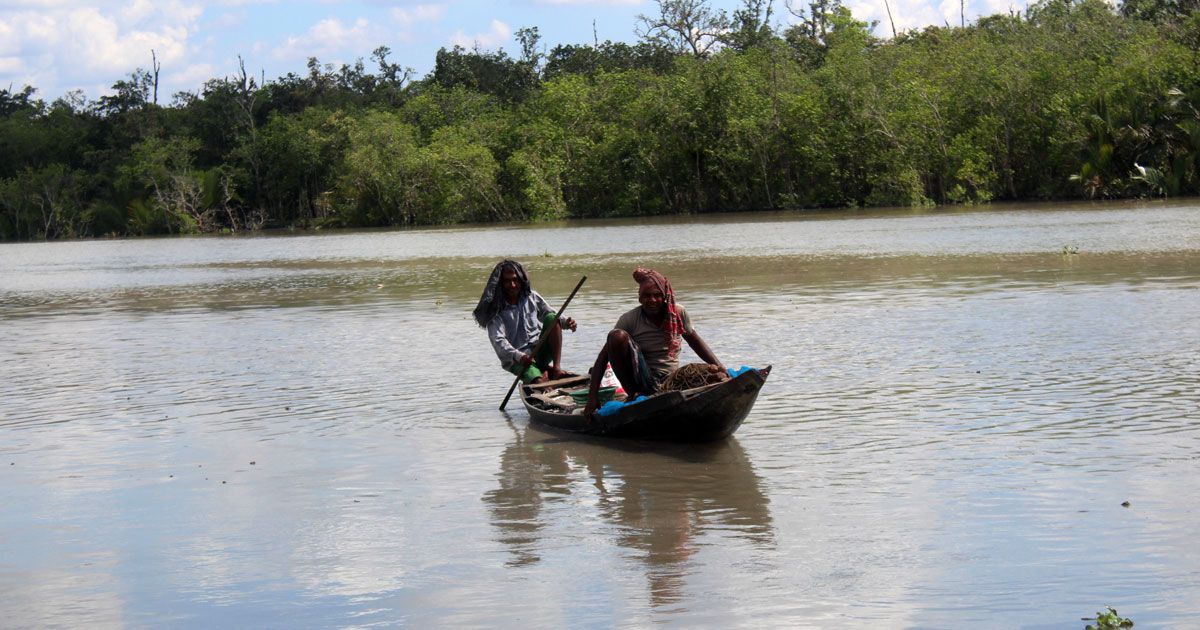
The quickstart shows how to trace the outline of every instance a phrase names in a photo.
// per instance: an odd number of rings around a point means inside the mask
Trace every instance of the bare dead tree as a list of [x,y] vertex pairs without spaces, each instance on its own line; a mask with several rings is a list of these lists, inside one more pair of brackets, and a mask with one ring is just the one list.
[[173,212],[191,217],[200,232],[210,231],[213,211],[203,206],[203,193],[201,185],[195,173],[190,170],[175,172],[169,174],[165,189],[156,187],[157,202]]
[[249,160],[253,173],[253,180],[256,194],[261,184],[261,168],[258,143],[259,138],[255,116],[255,110],[260,93],[257,85],[253,78],[248,76],[243,58],[238,54],[239,71],[236,102],[240,109],[249,135]]
[[807,4],[807,8],[803,7],[797,8],[793,0],[785,0],[785,7],[789,13],[800,20],[801,31],[808,37],[816,41],[823,41],[830,27],[829,17],[841,4],[841,0],[812,0]]
[[637,16],[640,24],[635,30],[639,37],[649,41],[656,41],[666,45],[682,53],[689,53],[698,58],[705,57],[711,48],[718,43],[720,38],[729,28],[729,17],[721,10],[714,11],[708,4],[707,0],[656,0],[659,8],[659,15],[654,17],[643,15]]
[[156,106],[158,103],[157,95],[158,97],[159,76],[161,65],[157,60],[155,51],[151,48],[152,60],[153,94],[153,102]]

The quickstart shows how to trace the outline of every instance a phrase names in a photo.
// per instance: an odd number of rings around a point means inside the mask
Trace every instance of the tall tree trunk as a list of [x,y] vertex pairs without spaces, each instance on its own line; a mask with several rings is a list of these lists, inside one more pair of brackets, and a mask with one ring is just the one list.
[[885,8],[887,12],[893,35],[893,39],[895,39],[897,34],[894,22],[890,8],[890,4],[888,0],[884,0]]

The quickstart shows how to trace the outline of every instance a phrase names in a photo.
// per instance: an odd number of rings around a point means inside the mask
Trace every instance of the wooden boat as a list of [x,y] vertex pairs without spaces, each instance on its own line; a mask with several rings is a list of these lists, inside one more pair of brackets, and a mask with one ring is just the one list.
[[585,420],[568,393],[587,386],[589,376],[576,376],[534,385],[522,385],[520,389],[521,398],[532,422],[554,429],[576,433],[609,437],[680,442],[708,442],[723,439],[734,433],[750,411],[771,370],[770,366],[760,370],[748,370],[729,380],[692,389],[662,392],[636,403],[630,404],[607,416],[597,415],[593,421]]

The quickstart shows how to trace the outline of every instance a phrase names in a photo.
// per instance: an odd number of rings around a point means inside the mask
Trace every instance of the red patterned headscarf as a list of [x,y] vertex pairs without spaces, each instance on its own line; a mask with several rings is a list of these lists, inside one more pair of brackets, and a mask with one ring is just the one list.
[[651,269],[639,267],[633,272],[633,277],[640,285],[649,282],[654,284],[663,294],[665,316],[661,326],[662,330],[668,334],[670,341],[669,356],[674,357],[678,355],[680,348],[680,337],[685,331],[682,318],[679,313],[676,303],[674,292],[669,281],[660,273]]

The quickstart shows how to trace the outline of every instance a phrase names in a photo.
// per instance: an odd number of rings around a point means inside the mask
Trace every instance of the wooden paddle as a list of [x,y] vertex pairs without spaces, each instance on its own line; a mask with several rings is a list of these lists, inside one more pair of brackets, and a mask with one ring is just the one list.
[[[587,279],[587,276],[583,276],[562,306],[556,313],[556,323],[562,321],[562,315],[578,291]],[[515,378],[499,408],[503,412],[512,395],[524,371],[523,369]],[[548,336],[551,327],[545,327],[542,332],[537,343],[529,355],[535,357]]]

